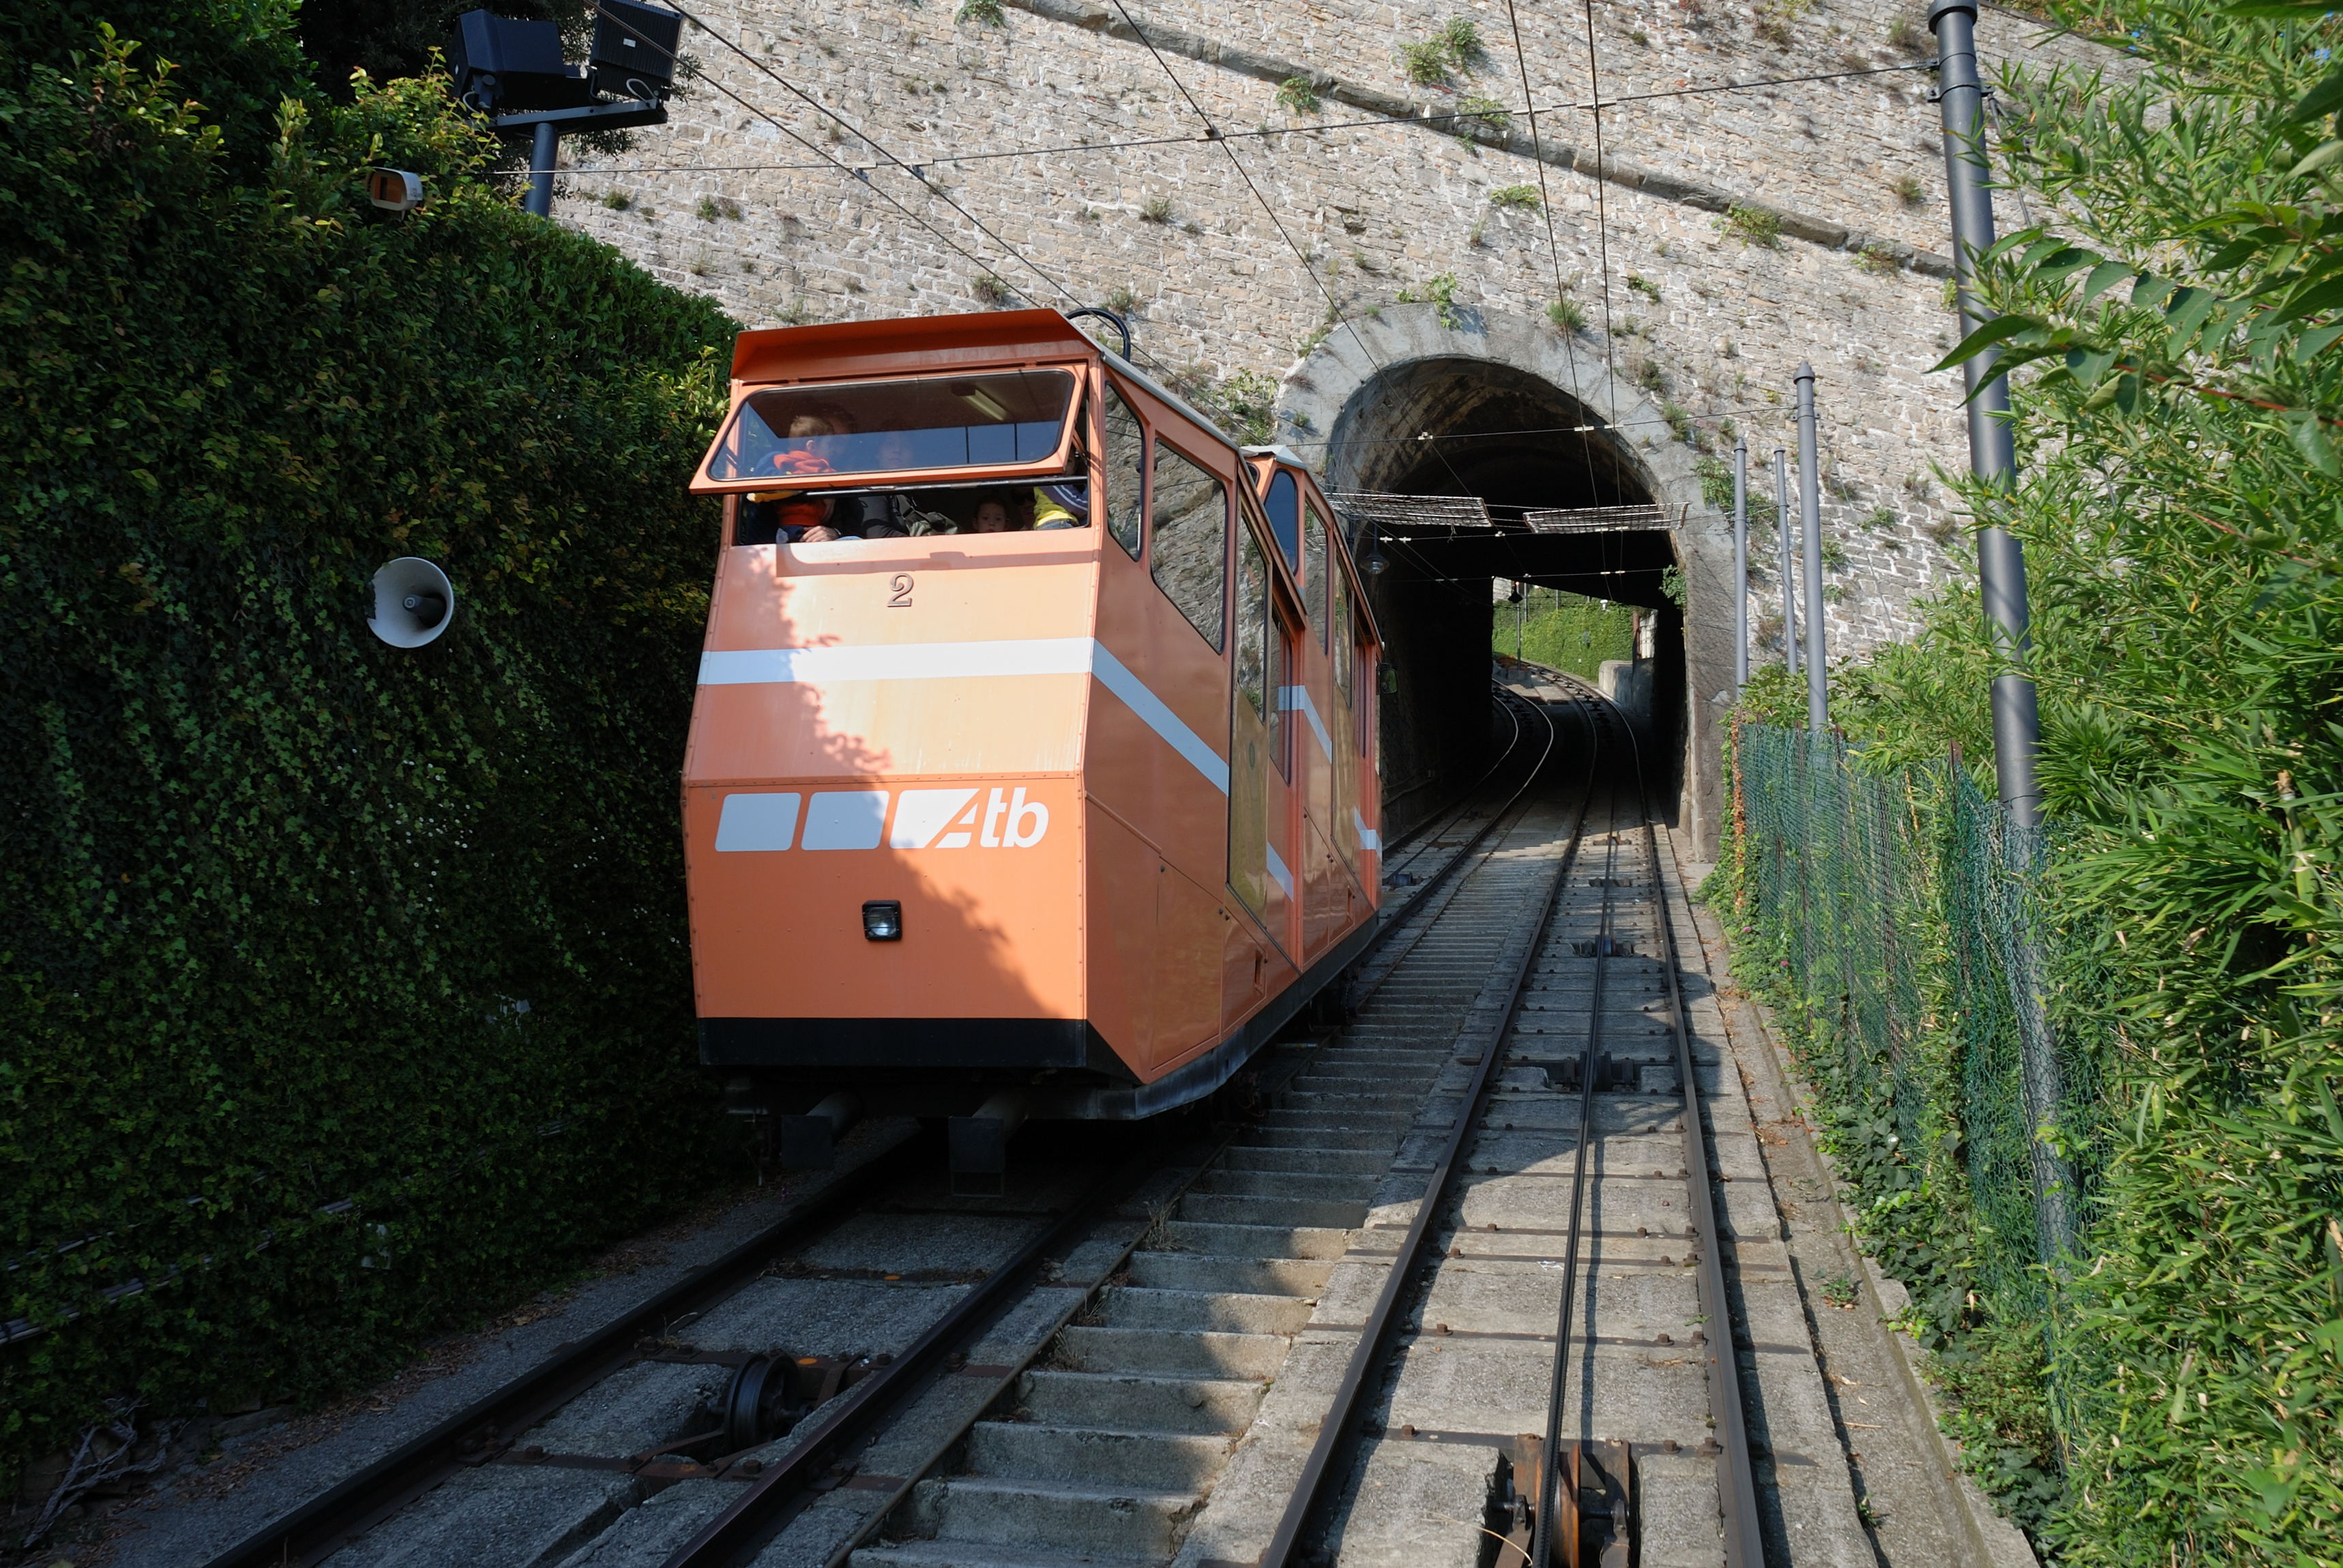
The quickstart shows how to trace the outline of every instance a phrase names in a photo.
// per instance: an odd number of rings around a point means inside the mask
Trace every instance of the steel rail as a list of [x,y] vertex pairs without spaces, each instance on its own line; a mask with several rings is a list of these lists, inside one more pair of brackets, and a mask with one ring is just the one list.
[[[424,1432],[211,1558],[204,1568],[308,1568],[391,1517],[458,1468],[480,1462],[633,1359],[639,1341],[705,1309],[755,1276],[771,1258],[844,1219],[868,1190],[911,1171],[931,1149],[931,1138],[914,1137],[833,1184],[815,1200],[517,1378],[465,1406]],[[911,1396],[947,1353],[1009,1304],[1004,1299],[1069,1237],[1081,1235],[1121,1189],[1143,1179],[1161,1155],[1151,1144],[980,1283],[904,1353],[856,1383],[844,1402],[669,1560],[668,1568],[703,1568],[734,1560],[779,1524],[831,1460]],[[1383,922],[1362,959],[1413,916],[1505,820],[1551,758],[1559,734],[1544,704],[1528,704],[1547,726],[1544,748],[1520,784],[1458,853]],[[1514,756],[1523,737],[1518,717],[1509,747],[1463,797],[1466,800]]]
[[1703,1311],[1715,1329],[1705,1341],[1711,1405],[1722,1450],[1718,1489],[1725,1536],[1726,1568],[1764,1568],[1765,1557],[1733,1324],[1722,1261],[1724,1242],[1711,1189],[1714,1151],[1698,1087],[1677,967],[1677,950],[1654,827],[1647,809],[1644,834],[1658,900],[1658,919],[1663,939],[1671,1026],[1684,1098],[1684,1158],[1694,1227],[1698,1234],[1698,1276]]
[[1580,1093],[1568,1230],[1547,1412],[1533,1520],[1533,1564],[1547,1564],[1554,1561],[1552,1532],[1561,1517],[1562,1436],[1574,1316],[1589,1150],[1594,1141],[1594,1084],[1612,943],[1618,853],[1618,789],[1610,788],[1606,802],[1607,846],[1600,916],[1593,953],[1594,963],[1587,1028],[1580,1068]]
[[[1355,977],[1391,938],[1399,932],[1477,851],[1519,803],[1550,759],[1559,737],[1552,718],[1543,703],[1531,706],[1547,726],[1545,747],[1524,776],[1523,781],[1490,816],[1488,821],[1393,911],[1380,913],[1376,929],[1345,972]],[[1375,989],[1372,984],[1350,999],[1354,1002]]]
[[[1703,1336],[1711,1411],[1720,1452],[1717,1482],[1726,1568],[1765,1568],[1766,1561],[1729,1298],[1723,1269],[1723,1234],[1716,1219],[1712,1183],[1715,1163],[1711,1135],[1702,1104],[1681,985],[1677,949],[1639,738],[1620,714],[1629,739],[1661,934],[1670,1021],[1684,1104],[1683,1137],[1700,1305],[1711,1332]],[[1564,676],[1619,713],[1616,705],[1576,677]]]
[[[1543,949],[1578,854],[1593,795],[1594,748],[1590,747],[1587,777],[1568,844],[1541,903],[1533,933],[1510,980],[1506,1007],[1494,1034],[1483,1049],[1412,1222],[1364,1324],[1329,1411],[1277,1526],[1255,1568],[1285,1568],[1299,1558],[1302,1543],[1334,1493],[1337,1462],[1347,1455],[1357,1435],[1370,1383],[1383,1363],[1402,1298],[1416,1272],[1435,1222],[1443,1211],[1464,1145],[1477,1124],[1508,1033],[1519,1010],[1528,978]],[[1583,704],[1592,729],[1601,716]]]
[[1431,845],[1417,849],[1396,866],[1388,864],[1390,852],[1399,850],[1429,835],[1437,838],[1434,829],[1450,824],[1496,772],[1511,759],[1520,742],[1522,730],[1520,705],[1526,705],[1527,700],[1507,687],[1493,682],[1492,689],[1503,704],[1501,709],[1513,724],[1513,732],[1496,758],[1483,774],[1424,821],[1390,841],[1382,870],[1386,877],[1396,871],[1405,871]]
[[498,1450],[634,1358],[639,1342],[709,1306],[756,1276],[773,1257],[844,1219],[874,1186],[910,1173],[935,1156],[935,1139],[917,1135],[834,1182],[805,1207],[783,1218],[584,1338],[559,1349],[541,1363],[450,1415],[419,1435],[211,1558],[205,1568],[308,1568],[389,1517],[456,1470]]
[[1081,1245],[1095,1223],[1161,1167],[1170,1138],[1171,1118],[1158,1118],[1159,1132],[1008,1261],[993,1270],[893,1362],[858,1382],[831,1412],[797,1440],[786,1455],[768,1465],[744,1492],[667,1558],[662,1568],[729,1568],[762,1548],[815,1489],[814,1484],[847,1451],[922,1392],[953,1351],[974,1342],[1012,1307],[1051,1257]]

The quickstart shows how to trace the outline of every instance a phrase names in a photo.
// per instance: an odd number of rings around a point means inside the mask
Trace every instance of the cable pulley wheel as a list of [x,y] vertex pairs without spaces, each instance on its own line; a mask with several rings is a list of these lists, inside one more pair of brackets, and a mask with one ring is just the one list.
[[795,1362],[786,1358],[758,1356],[737,1369],[729,1383],[720,1406],[724,1426],[724,1451],[736,1452],[756,1446],[783,1434],[795,1421]]

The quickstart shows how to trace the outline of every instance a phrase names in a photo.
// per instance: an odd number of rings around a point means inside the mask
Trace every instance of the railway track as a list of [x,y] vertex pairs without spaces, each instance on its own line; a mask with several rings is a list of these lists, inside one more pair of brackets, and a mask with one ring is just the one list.
[[1152,1126],[1141,1144],[1029,1132],[1005,1197],[951,1199],[933,1151],[909,1148],[598,1336],[224,1554],[210,1568],[453,1563],[670,1568],[758,1563],[892,1568],[1481,1563],[1760,1565],[1757,1511],[1698,1092],[1718,1071],[1686,1031],[1658,852],[1624,725],[1594,691],[1559,676],[1542,701],[1508,698],[1513,739],[1481,787],[1419,833],[1379,940],[1353,971],[1347,1022],[1263,1052],[1250,1103]]

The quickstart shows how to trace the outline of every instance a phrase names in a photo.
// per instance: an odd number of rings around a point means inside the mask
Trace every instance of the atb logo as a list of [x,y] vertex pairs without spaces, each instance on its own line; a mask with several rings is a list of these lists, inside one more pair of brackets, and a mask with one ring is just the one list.
[[719,852],[877,849],[882,841],[894,849],[1026,849],[1039,845],[1050,829],[1051,812],[1045,802],[1029,799],[1025,787],[980,789],[963,787],[931,789],[822,791],[807,798],[796,791],[733,792],[724,796],[714,847]]
[[994,787],[980,805],[975,789],[912,789],[900,792],[888,844],[892,849],[963,849],[974,845],[984,848],[1030,848],[1039,843],[1049,829],[1050,811],[1042,802],[1027,799],[1025,788],[1017,787],[1007,792]]

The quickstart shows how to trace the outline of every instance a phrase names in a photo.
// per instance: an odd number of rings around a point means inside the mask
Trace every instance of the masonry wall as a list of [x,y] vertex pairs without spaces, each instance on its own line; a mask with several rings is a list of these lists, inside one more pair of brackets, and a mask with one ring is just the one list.
[[[1684,431],[1719,454],[1745,434],[1759,491],[1772,447],[1791,446],[1790,376],[1803,358],[1819,376],[1833,652],[1856,652],[1914,630],[1913,601],[1963,568],[1966,543],[1933,469],[1965,464],[1956,377],[1925,374],[1951,344],[1942,156],[1929,72],[1883,70],[1934,53],[1921,8],[1892,0],[1766,0],[1756,7],[1690,0],[1598,5],[1591,41],[1604,100],[1598,166],[1586,15],[1576,6],[1522,7],[1518,21],[1538,130],[1533,142],[1510,15],[1502,1],[1226,5],[1214,0],[1124,0],[1157,49],[1140,44],[1112,0],[1010,0],[1000,25],[956,19],[948,0],[702,5],[685,47],[703,74],[664,126],[617,156],[567,151],[559,215],[674,283],[708,293],[749,325],[982,309],[1011,303],[1116,305],[1132,311],[1144,356],[1200,383],[1256,371],[1280,385],[1281,437],[1322,461],[1329,432],[1294,426],[1295,376],[1338,317],[1363,317],[1452,278],[1456,305],[1541,324],[1557,297],[1585,315],[1574,352],[1645,407],[1621,434],[1646,462]],[[1487,54],[1443,87],[1409,84],[1398,55],[1453,15],[1476,24]],[[1985,55],[2096,66],[2088,45],[2046,39],[2018,14],[1989,9],[1979,26]],[[1729,586],[1697,582],[1690,619],[1730,626]],[[1778,629],[1770,555],[1753,548],[1762,638]],[[1544,179],[1542,206],[1506,207],[1491,196]],[[1453,118],[1475,98],[1509,108],[1508,117]],[[1305,111],[1279,85],[1296,76],[1321,100]],[[1764,79],[1775,85],[1660,97]]]

